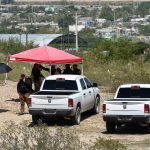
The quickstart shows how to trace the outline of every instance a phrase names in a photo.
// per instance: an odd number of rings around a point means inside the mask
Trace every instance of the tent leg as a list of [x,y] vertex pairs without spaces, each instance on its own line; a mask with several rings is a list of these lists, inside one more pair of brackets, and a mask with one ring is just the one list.
[[83,62],[82,64],[82,76],[83,74]]
[[[7,82],[8,77],[8,73],[5,74],[5,79],[4,84],[8,83]],[[7,64],[8,66],[8,61]]]
[[6,85],[7,81],[8,76],[6,72],[5,77],[4,85],[5,83]]
[[51,66],[50,64],[49,71],[50,76],[51,74]]

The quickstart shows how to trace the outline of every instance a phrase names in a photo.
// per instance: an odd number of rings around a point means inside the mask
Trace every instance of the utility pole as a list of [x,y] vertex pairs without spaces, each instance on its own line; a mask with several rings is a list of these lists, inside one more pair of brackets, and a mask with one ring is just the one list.
[[99,1],[99,9],[100,7],[100,0]]
[[114,7],[113,14],[114,18],[113,16],[114,23],[114,30],[116,26],[116,18],[115,9]]
[[76,52],[78,52],[78,15],[82,15],[80,14],[78,14],[77,11],[76,9],[76,13],[72,15],[75,15],[75,28],[76,42]]
[[0,13],[2,13],[2,5],[1,0],[0,1]]
[[78,52],[78,18],[77,14],[78,16],[77,11],[75,15],[76,21],[76,52]]

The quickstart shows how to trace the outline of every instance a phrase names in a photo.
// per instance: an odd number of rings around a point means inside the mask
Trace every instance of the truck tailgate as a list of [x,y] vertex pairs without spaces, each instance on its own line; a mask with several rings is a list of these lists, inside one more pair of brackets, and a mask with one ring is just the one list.
[[106,111],[107,115],[144,115],[144,103],[145,105],[146,101],[107,101],[106,104]]
[[53,96],[47,95],[32,95],[31,99],[32,103],[32,106],[30,107],[34,108],[38,108],[51,109],[66,109],[68,106],[68,95],[64,96],[66,95],[51,95]]

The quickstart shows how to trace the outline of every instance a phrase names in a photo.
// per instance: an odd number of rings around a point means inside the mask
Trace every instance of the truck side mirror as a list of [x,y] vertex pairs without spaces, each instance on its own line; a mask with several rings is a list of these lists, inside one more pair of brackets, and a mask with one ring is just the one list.
[[98,84],[97,83],[93,83],[93,87],[98,87]]

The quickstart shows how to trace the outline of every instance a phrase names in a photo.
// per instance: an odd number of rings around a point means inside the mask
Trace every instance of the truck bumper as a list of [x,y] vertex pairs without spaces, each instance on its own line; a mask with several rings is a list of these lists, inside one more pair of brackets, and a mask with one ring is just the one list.
[[105,116],[104,114],[103,119],[105,121],[115,122],[126,123],[150,123],[150,116],[136,116],[128,115],[124,116],[120,115],[109,115]]
[[29,107],[29,113],[33,115],[37,115],[50,116],[72,116],[74,113],[73,109],[64,109],[66,110],[62,109],[36,109],[32,108],[31,110]]

